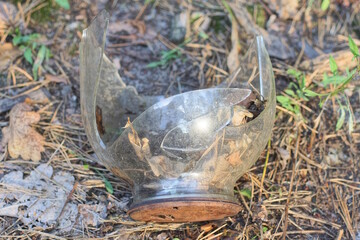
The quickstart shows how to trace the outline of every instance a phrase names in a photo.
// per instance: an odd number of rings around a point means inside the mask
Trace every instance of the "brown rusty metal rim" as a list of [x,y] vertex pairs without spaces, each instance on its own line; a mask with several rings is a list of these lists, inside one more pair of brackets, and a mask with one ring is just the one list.
[[139,221],[150,222],[158,222],[167,223],[171,222],[175,223],[184,222],[197,222],[215,220],[223,219],[223,218],[236,215],[242,208],[240,204],[235,202],[216,199],[192,198],[174,198],[172,199],[165,199],[148,201],[132,206],[128,213],[132,219]]

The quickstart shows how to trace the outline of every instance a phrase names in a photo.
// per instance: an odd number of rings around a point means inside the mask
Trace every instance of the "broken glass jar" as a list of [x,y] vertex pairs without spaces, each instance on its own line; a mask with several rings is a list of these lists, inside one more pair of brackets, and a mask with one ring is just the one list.
[[[237,180],[251,167],[261,154],[270,136],[273,125],[276,105],[274,79],[271,63],[261,35],[255,38],[246,55],[239,57],[241,65],[227,80],[215,87],[187,92],[169,97],[147,96],[139,95],[134,87],[126,86],[119,75],[117,70],[104,53],[109,14],[104,10],[94,20],[88,28],[84,30],[80,50],[81,107],[84,124],[88,138],[100,162],[116,175],[128,181],[133,186],[133,202],[128,214],[135,220],[159,222],[192,222],[219,219],[237,214],[241,208],[234,194],[234,186]],[[256,116],[250,111],[255,108],[261,108],[261,112]]]

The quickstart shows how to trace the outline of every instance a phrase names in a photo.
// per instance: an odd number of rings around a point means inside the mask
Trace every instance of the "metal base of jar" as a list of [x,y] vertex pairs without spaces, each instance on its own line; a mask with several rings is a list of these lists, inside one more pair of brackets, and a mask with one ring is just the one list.
[[165,223],[174,222],[197,222],[215,220],[223,219],[223,218],[236,215],[242,208],[240,204],[233,202],[212,199],[190,198],[192,199],[184,198],[179,198],[177,199],[166,199],[148,202],[144,202],[140,204],[132,206],[128,213],[132,219],[139,221],[150,222],[160,222]]

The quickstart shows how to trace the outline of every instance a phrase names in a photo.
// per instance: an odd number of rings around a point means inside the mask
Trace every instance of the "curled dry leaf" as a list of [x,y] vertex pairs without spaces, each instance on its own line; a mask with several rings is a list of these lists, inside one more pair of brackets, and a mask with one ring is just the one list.
[[237,105],[235,106],[234,107],[234,113],[233,117],[231,121],[231,124],[234,126],[238,126],[242,124],[246,123],[246,117],[251,118],[253,117],[253,114],[246,109],[246,108],[242,106]]
[[151,152],[149,144],[149,140],[146,138],[142,138],[142,144],[141,149],[143,154],[145,158],[147,158],[151,157],[152,153],[151,155]]
[[141,152],[141,142],[139,137],[130,120],[129,118],[128,121],[125,127],[126,128],[130,128],[131,130],[132,131],[128,133],[128,137],[130,142],[134,149],[138,158],[142,160],[144,157],[142,153]]
[[9,127],[2,128],[3,137],[1,143],[2,146],[8,145],[8,149],[9,153],[12,158],[16,158],[20,156],[25,160],[29,160],[38,161],[41,159],[41,154],[44,150],[43,143],[44,145],[44,137],[34,130],[30,125],[39,122],[40,118],[40,114],[36,112],[31,111],[31,107],[25,103],[20,103],[15,105],[10,112],[10,122]]

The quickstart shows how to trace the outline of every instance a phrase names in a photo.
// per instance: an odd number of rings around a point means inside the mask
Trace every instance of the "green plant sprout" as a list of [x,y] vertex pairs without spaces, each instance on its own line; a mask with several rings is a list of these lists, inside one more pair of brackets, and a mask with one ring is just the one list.
[[97,174],[99,174],[102,178],[105,185],[105,187],[108,193],[109,192],[111,194],[115,193],[114,192],[112,184],[108,181],[102,173],[96,169],[95,168],[91,168],[95,170]]
[[156,68],[156,67],[168,65],[171,60],[176,59],[182,56],[181,48],[191,41],[191,39],[187,39],[181,44],[175,48],[171,50],[167,51],[162,51],[161,54],[161,60],[159,61],[152,62],[147,65],[147,68]]
[[354,41],[351,37],[350,34],[348,38],[349,44],[349,46],[350,50],[354,56],[354,58],[359,57],[360,57],[359,49],[358,48]]
[[291,82],[288,86],[284,91],[285,95],[279,96],[277,96],[277,100],[281,105],[283,107],[289,111],[297,115],[299,118],[304,119],[301,114],[300,107],[298,103],[298,101],[305,100],[303,101],[308,101],[309,99],[305,94],[305,75],[301,72],[298,71],[294,69],[289,69],[286,73],[293,77],[297,80],[297,83]]
[[234,190],[234,193],[237,193],[249,199],[250,201],[251,197],[251,190],[247,188],[243,188],[245,189],[241,189],[240,191],[236,190]]
[[[290,97],[296,100],[302,100],[309,101],[309,98],[319,97],[320,101],[319,106],[322,108],[325,103],[331,98],[334,97],[339,106],[339,117],[336,124],[336,131],[340,130],[344,125],[346,117],[348,118],[348,130],[350,134],[353,130],[354,126],[354,117],[348,97],[344,93],[348,85],[353,79],[360,69],[359,59],[360,55],[359,50],[353,39],[349,35],[349,48],[357,62],[357,66],[353,71],[346,70],[346,74],[342,75],[339,74],[338,67],[333,57],[330,55],[329,62],[331,76],[324,72],[323,80],[317,85],[327,90],[323,93],[318,93],[305,86],[305,77],[303,73],[292,69],[289,69],[287,73],[297,79],[298,85],[294,83],[290,83],[283,96],[277,96],[277,100],[282,107],[298,115],[301,115],[300,108],[296,101],[292,100]],[[346,99],[346,104],[342,103],[341,99]],[[327,88],[332,85],[332,89]]]
[[[101,172],[97,169],[91,166],[87,163],[84,162],[83,165],[83,169],[86,170],[95,170],[95,171],[102,179],[105,185],[106,190],[111,194],[113,194],[114,190],[112,185]],[[86,159],[80,155],[79,155],[75,152],[74,151],[69,149],[69,154],[71,154],[84,161]]]
[[68,0],[55,0],[55,1],[58,5],[66,10],[69,10],[70,9],[70,5]]
[[329,8],[330,4],[330,0],[322,0],[321,7],[322,10],[325,11]]
[[18,46],[20,50],[24,51],[23,55],[26,61],[32,65],[32,71],[34,80],[36,81],[38,76],[38,70],[39,68],[42,64],[44,60],[48,60],[52,55],[50,49],[45,46],[44,44],[40,44],[37,42],[40,37],[38,33],[22,36],[18,28],[17,30],[16,28],[15,33],[16,34],[13,38],[12,42],[14,46]]

